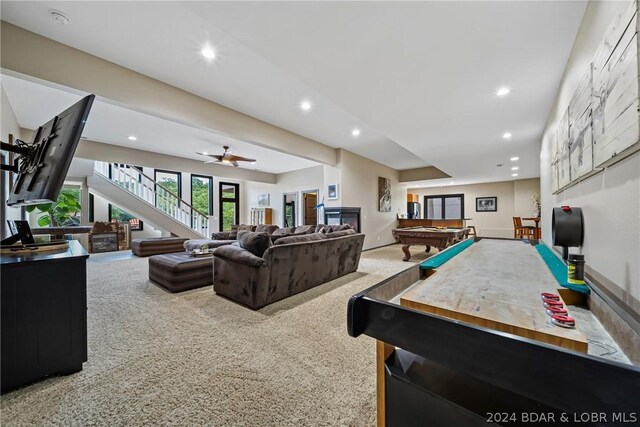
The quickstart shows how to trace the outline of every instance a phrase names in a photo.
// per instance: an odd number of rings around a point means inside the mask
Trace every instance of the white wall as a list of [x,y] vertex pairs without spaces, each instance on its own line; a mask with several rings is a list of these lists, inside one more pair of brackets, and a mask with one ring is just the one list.
[[616,15],[628,7],[630,2],[592,2],[588,6],[579,31],[543,135],[541,150],[541,188],[544,241],[551,245],[551,215],[553,206],[569,205],[583,208],[585,223],[585,238],[583,250],[588,268],[613,283],[608,285],[609,289],[638,313],[640,308],[640,153],[635,154],[557,195],[553,195],[551,190],[550,149],[551,139],[580,79],[585,72],[607,28]]
[[[419,194],[422,207],[424,211],[424,196],[429,195],[456,194],[464,194],[465,217],[473,219],[466,223],[475,227],[478,235],[486,237],[513,238],[514,234],[513,223],[513,216],[532,217],[534,213],[534,208],[531,201],[532,193],[540,194],[540,182],[538,178],[513,181],[509,181],[458,186],[451,186],[427,188],[409,188],[408,192],[412,194]],[[493,197],[497,197],[497,212],[475,212],[476,197]],[[534,225],[534,222],[524,222],[525,225]]]
[[250,223],[250,209],[254,207],[258,207],[258,195],[268,193],[270,198],[270,206],[273,210],[273,224],[283,227],[283,197],[285,193],[297,193],[296,214],[296,224],[300,226],[303,222],[302,201],[301,192],[309,190],[319,190],[319,200],[321,200],[324,193],[324,175],[323,166],[316,166],[286,173],[278,174],[276,178],[276,184],[269,184],[247,181],[243,183],[245,190],[241,192],[242,196],[241,205],[241,223]]
[[[9,142],[9,134],[13,135],[15,139],[21,139],[20,128],[13,110],[9,102],[3,87],[0,84],[0,139],[4,142]],[[2,222],[3,236],[8,235],[8,230],[5,219],[21,219],[21,208],[6,207],[6,200],[2,200]],[[2,184],[4,187],[4,195],[8,198],[10,190],[8,179],[7,179],[9,172],[2,172]],[[8,153],[3,151],[5,155],[5,162],[8,163]]]
[[[400,184],[398,171],[340,148],[339,165],[341,170],[340,193],[340,201],[339,206],[346,207],[361,207],[361,232],[365,234],[364,250],[395,243],[391,230],[397,227],[397,214],[406,212],[406,197],[407,191],[406,184]],[[390,212],[378,212],[378,177],[390,178],[391,182],[391,199],[392,207]]]

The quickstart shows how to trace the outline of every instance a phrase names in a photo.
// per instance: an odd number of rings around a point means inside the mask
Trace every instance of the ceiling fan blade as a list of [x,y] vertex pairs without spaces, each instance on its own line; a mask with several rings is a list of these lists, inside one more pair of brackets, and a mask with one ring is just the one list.
[[240,156],[232,155],[231,154],[228,158],[228,160],[237,161],[241,161],[254,162],[257,160]]
[[230,162],[234,167],[238,167],[239,165],[239,163],[237,161],[233,160],[230,161]]

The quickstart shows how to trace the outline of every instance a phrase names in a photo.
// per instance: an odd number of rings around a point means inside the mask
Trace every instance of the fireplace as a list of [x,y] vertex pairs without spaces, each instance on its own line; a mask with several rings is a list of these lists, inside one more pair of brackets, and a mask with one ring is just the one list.
[[360,216],[361,208],[357,207],[325,207],[324,212],[325,218],[324,223],[328,225],[348,224],[359,233],[361,231],[360,220]]

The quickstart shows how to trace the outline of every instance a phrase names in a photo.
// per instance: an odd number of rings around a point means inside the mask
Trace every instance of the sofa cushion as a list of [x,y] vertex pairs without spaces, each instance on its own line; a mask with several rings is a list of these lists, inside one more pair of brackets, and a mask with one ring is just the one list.
[[327,239],[340,237],[349,235],[356,234],[355,230],[351,228],[350,228],[342,230],[326,233],[326,237]]
[[[348,224],[337,224],[333,225],[325,225],[323,226],[324,230],[324,233],[333,233],[337,231],[348,230],[352,227]],[[322,233],[322,231],[319,232]]]
[[307,234],[311,234],[315,232],[315,226],[313,225],[305,225],[301,226],[295,227],[293,234],[296,235]]
[[322,228],[324,228],[328,226],[325,224],[317,224],[315,228],[315,233],[317,233],[321,232]]
[[256,231],[256,227],[255,225],[251,225],[241,224],[239,225],[238,225],[236,230],[239,232],[242,231],[249,231],[254,232]]
[[270,235],[271,235],[280,228],[276,225],[258,224],[254,232],[265,232]]
[[295,227],[282,227],[284,228],[279,228],[270,235],[275,236],[290,235],[294,233]]
[[262,257],[264,253],[272,244],[271,239],[269,234],[265,232],[238,231],[238,243],[240,247],[247,250],[253,254],[258,257]]
[[213,252],[214,258],[216,257],[225,258],[229,260],[250,266],[257,267],[265,263],[264,262],[263,258],[256,256],[250,252],[240,247],[235,244],[217,247]]
[[279,239],[275,241],[275,245],[291,244],[296,243],[302,243],[323,240],[327,237],[320,233],[309,234],[292,236],[284,237]]

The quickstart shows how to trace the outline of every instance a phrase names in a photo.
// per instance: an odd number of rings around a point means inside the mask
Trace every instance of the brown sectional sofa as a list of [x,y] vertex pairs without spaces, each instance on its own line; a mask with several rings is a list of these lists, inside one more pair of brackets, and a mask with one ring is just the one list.
[[[214,250],[214,261],[213,282],[215,292],[239,302],[251,308],[256,309],[327,282],[357,270],[365,236],[350,230],[345,232],[324,234],[320,233],[283,237],[265,249],[251,250],[241,247],[243,244],[241,239],[238,245],[225,245]],[[257,256],[261,250],[265,251],[261,256]],[[259,239],[263,245],[265,239]]]

